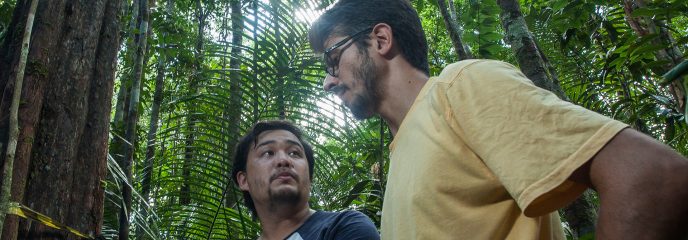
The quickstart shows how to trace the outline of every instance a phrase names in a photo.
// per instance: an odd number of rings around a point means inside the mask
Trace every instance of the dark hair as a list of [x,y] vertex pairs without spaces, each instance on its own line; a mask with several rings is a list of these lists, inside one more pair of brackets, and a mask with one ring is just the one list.
[[[281,120],[271,120],[269,121],[262,121],[255,124],[240,140],[236,145],[231,175],[234,182],[238,185],[237,177],[237,173],[246,171],[247,160],[251,145],[255,145],[259,135],[264,132],[274,130],[285,130],[290,132],[296,136],[304,149],[306,158],[308,162],[309,172],[309,176],[312,182],[313,177],[314,163],[314,156],[312,148],[303,138],[303,135],[300,129],[290,122]],[[248,191],[243,191],[244,200],[246,205],[255,217],[257,214],[254,203]]]
[[[331,36],[343,36],[350,35],[379,23],[385,23],[391,26],[394,38],[406,60],[414,67],[429,75],[429,69],[427,56],[428,52],[428,46],[418,13],[412,7],[409,0],[341,0],[317,19],[309,31],[309,41],[314,51],[319,53],[324,51],[325,45],[325,41]],[[357,41],[356,43],[359,48],[365,48],[369,46],[366,41]]]

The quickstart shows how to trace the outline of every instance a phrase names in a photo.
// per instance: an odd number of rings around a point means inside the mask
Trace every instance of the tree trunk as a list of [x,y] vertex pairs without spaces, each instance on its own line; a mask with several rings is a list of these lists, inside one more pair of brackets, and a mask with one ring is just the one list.
[[[19,113],[19,125],[21,130],[17,147],[12,188],[12,201],[19,202],[64,224],[90,235],[99,235],[102,223],[103,188],[100,182],[105,179],[110,108],[119,37],[118,14],[120,1],[114,0],[68,1],[64,0],[39,1],[30,49]],[[20,220],[10,215],[5,223],[2,239],[35,239],[44,237],[67,239],[78,239],[73,235],[55,230],[39,223]],[[3,71],[18,62],[18,36],[9,35],[1,51],[0,76],[0,86],[3,90],[3,100],[12,95],[14,83],[8,79],[15,79],[15,72]],[[28,8],[26,1],[18,1],[10,32],[21,33]],[[7,121],[0,122],[0,132],[6,132],[8,128]],[[6,119],[7,107],[3,105],[0,111],[1,119]]]
[[[126,126],[125,119],[128,119],[128,112],[133,74],[122,74],[122,77],[119,78],[120,84],[117,95],[114,112],[116,113],[111,121],[111,136],[108,150],[111,156],[122,170],[124,166],[124,157],[126,141],[124,140],[125,136]],[[127,24],[122,24],[120,31],[127,33],[120,36],[120,44],[125,45],[125,53],[124,57],[126,60],[121,63],[124,65],[123,69],[131,69],[133,61],[135,63],[136,43],[136,29],[140,26],[136,25],[139,21],[139,7],[140,5],[139,0],[133,0],[131,5],[128,4],[129,1],[123,1],[121,9],[125,17],[128,13],[127,10],[131,10],[130,18],[126,19],[122,18],[121,22],[127,22]],[[111,201],[105,201],[104,206],[107,212],[116,212],[121,210],[121,206],[115,204]],[[109,174],[107,180],[115,182],[120,180]]]
[[[188,107],[188,113],[187,122],[188,126],[186,134],[185,149],[185,157],[182,172],[183,182],[180,191],[180,205],[187,205],[191,203],[191,167],[193,164],[194,152],[193,147],[195,140],[196,122],[197,120],[195,116],[196,112],[193,102],[189,102]],[[196,6],[195,15],[197,19],[197,36],[194,54],[193,74],[190,78],[189,86],[190,94],[194,95],[198,94],[198,83],[201,79],[203,58],[204,38],[204,30],[206,25],[205,21],[208,15],[207,10],[204,10],[201,0],[196,0]]]
[[440,12],[442,16],[449,35],[452,41],[454,48],[459,56],[459,60],[471,59],[472,55],[468,49],[463,45],[461,38],[461,31],[457,20],[449,8],[454,8],[454,5],[447,6],[445,0],[439,0],[437,1]]
[[[517,0],[498,0],[497,2],[501,9],[500,17],[505,33],[507,43],[510,45],[518,61],[520,67],[526,76],[534,82],[537,86],[550,91],[554,93],[562,99],[568,100],[560,85],[555,71],[544,54],[537,45],[529,30],[521,12],[519,4]],[[574,234],[574,239],[595,231],[596,211],[593,210],[593,206],[588,200],[591,193],[587,191],[571,204],[562,210]]]
[[270,0],[271,11],[274,34],[275,41],[277,51],[273,53],[276,59],[275,63],[277,68],[276,79],[276,92],[277,98],[276,102],[278,115],[280,120],[286,119],[286,115],[285,96],[284,92],[285,88],[285,76],[291,73],[288,68],[288,64],[285,60],[286,58],[284,48],[284,44],[282,40],[280,25],[280,21],[279,14],[281,1],[274,0]]
[[122,184],[122,196],[124,205],[120,207],[119,224],[119,240],[129,240],[129,217],[131,212],[132,196],[132,169],[133,159],[137,138],[136,128],[139,114],[138,110],[140,97],[141,83],[143,76],[143,68],[147,45],[147,39],[149,20],[149,9],[147,0],[141,0],[139,3],[139,22],[138,33],[135,40],[136,46],[134,56],[134,69],[132,75],[133,84],[132,84],[127,114],[125,134],[125,139],[128,143],[124,145],[124,157],[122,163],[122,168],[129,184]]
[[[128,108],[129,97],[128,96],[131,88],[132,80],[130,77],[123,77],[121,80],[120,87],[118,91],[113,122],[113,128],[119,130],[117,133],[124,137],[124,121],[127,117],[125,112]],[[126,59],[135,59],[136,40],[136,30],[139,26],[139,15],[141,11],[139,11],[140,4],[138,0],[133,0],[132,7],[131,5],[132,12],[127,29],[122,31],[127,31],[127,39],[121,39],[121,41],[126,43]],[[125,68],[131,67],[126,60],[123,64],[128,65]],[[121,148],[115,154],[122,154]],[[113,139],[119,140],[121,145],[121,140],[116,137]]]
[[[146,151],[143,168],[140,177],[143,178],[141,182],[141,195],[143,203],[138,207],[141,209],[142,219],[148,219],[149,211],[148,213],[152,176],[153,171],[155,164],[156,138],[159,125],[160,107],[162,103],[162,98],[164,81],[164,77],[166,73],[165,66],[167,63],[164,56],[161,56],[165,53],[161,53],[158,60],[157,73],[153,101],[151,109],[149,127],[146,142]],[[136,233],[137,239],[143,239],[142,236],[144,233],[142,229],[138,228]]]
[[519,4],[517,0],[498,0],[497,2],[501,9],[500,17],[502,25],[505,31],[505,40],[511,47],[516,57],[520,67],[524,74],[538,86],[553,92],[562,99],[567,99],[559,84],[556,74],[552,71],[546,58],[539,49],[521,13]]
[[[259,42],[257,31],[259,27],[259,21],[253,21],[252,32],[252,43],[253,41],[252,57],[253,79],[258,79],[258,65],[257,61],[258,57],[258,51],[260,46],[258,42]],[[258,83],[254,81],[251,85],[251,92],[254,96],[253,95],[252,108],[252,122],[254,123],[258,121],[259,115],[259,106],[258,101],[259,97],[258,90]],[[258,20],[258,6],[259,0],[253,0],[252,9],[253,7],[253,18]]]
[[[683,55],[676,45],[675,41],[664,26],[667,24],[647,16],[640,16],[636,17],[632,16],[633,12],[638,9],[646,7],[646,0],[624,0],[624,8],[626,16],[626,20],[629,25],[639,37],[645,37],[652,34],[659,35],[653,40],[649,42],[653,45],[660,46],[666,46],[666,48],[654,51],[657,61],[665,63],[651,69],[652,71],[660,77],[684,60]],[[685,108],[685,89],[681,86],[680,81],[673,81],[669,86],[670,91],[677,103],[677,109],[680,111]]]
[[[141,174],[143,178],[141,186],[141,194],[145,202],[148,203],[150,193],[153,169],[155,156],[156,138],[159,125],[160,113],[160,108],[163,101],[164,80],[167,72],[166,68],[167,64],[167,57],[164,50],[158,55],[157,72],[153,101],[151,109],[149,127],[147,138],[145,161],[143,170]],[[172,0],[168,0],[166,6],[166,14],[169,16],[172,12]],[[162,48],[167,50],[167,46],[165,40],[167,34],[163,32],[160,40]]]
[[[241,0],[230,0],[231,9],[232,41],[231,57],[229,65],[230,71],[229,77],[230,81],[230,101],[229,108],[225,110],[225,113],[228,124],[227,130],[228,138],[226,147],[227,151],[227,160],[230,164],[234,155],[234,146],[238,141],[239,137],[239,131],[241,127],[241,117],[243,102],[242,97],[243,93],[242,88],[241,62],[239,57],[242,53],[243,30],[244,26],[241,8]],[[226,200],[224,204],[228,207],[234,205],[235,198],[229,198],[225,196]],[[231,188],[231,180],[226,187]]]
[[144,167],[141,176],[143,177],[141,194],[145,201],[149,200],[151,186],[150,185],[152,178],[151,173],[154,166],[156,139],[160,116],[160,108],[162,103],[163,97],[164,80],[166,72],[166,64],[165,56],[160,55],[158,60],[154,94],[151,109],[149,127],[146,143],[146,151]]

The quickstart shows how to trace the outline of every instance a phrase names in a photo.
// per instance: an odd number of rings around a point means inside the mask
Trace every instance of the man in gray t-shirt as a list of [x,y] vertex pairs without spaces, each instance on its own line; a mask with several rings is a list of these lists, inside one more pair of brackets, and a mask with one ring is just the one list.
[[287,239],[292,240],[307,239],[376,240],[380,238],[376,228],[368,217],[358,211],[345,211],[340,213],[317,211],[310,208],[308,201],[310,194],[313,172],[314,158],[312,148],[302,137],[301,131],[288,121],[267,121],[257,123],[239,142],[236,147],[232,174],[232,178],[243,192],[246,204],[261,223],[262,231],[259,239],[263,240],[276,239]]

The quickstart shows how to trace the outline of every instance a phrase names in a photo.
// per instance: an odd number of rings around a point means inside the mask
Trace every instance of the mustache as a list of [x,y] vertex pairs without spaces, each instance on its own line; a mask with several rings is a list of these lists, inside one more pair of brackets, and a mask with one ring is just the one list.
[[291,177],[297,181],[299,181],[299,178],[297,174],[291,171],[287,170],[282,170],[284,171],[279,171],[275,173],[272,174],[270,178],[270,182],[271,182],[281,176],[286,175],[290,176]]

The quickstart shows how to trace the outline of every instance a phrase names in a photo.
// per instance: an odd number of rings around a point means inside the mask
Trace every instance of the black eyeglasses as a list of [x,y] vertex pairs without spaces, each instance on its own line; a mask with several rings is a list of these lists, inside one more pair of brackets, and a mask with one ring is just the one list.
[[341,54],[351,45],[348,45],[340,51],[336,58],[332,58],[331,55],[332,51],[342,46],[351,40],[357,37],[361,36],[365,33],[371,31],[373,27],[369,27],[354,34],[336,43],[332,46],[324,51],[325,71],[330,75],[334,77],[338,77],[338,67],[340,60]]

